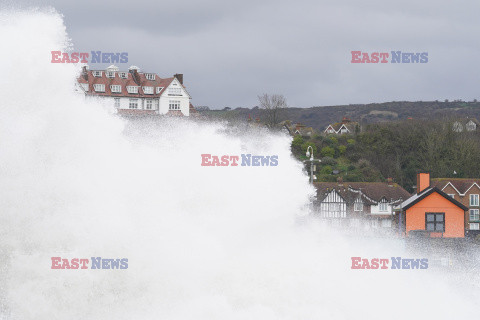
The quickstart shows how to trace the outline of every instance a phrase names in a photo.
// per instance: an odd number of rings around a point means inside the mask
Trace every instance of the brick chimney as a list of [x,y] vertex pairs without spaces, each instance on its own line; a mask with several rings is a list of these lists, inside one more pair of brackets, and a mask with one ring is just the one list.
[[83,66],[82,69],[82,73],[81,77],[82,76],[84,80],[88,81],[88,70],[87,66]]
[[129,70],[132,75],[134,82],[140,86],[141,84],[140,78],[138,73],[137,69],[131,69],[133,70]]
[[428,173],[418,173],[417,176],[417,194],[419,194],[430,186],[430,174]]
[[181,84],[183,85],[183,74],[175,74],[174,77],[178,79]]
[[389,177],[388,179],[387,177],[387,183],[389,187],[392,187],[393,185],[393,178]]

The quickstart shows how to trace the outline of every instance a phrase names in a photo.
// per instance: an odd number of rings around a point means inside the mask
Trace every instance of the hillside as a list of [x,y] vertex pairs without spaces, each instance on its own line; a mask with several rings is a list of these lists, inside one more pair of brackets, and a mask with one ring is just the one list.
[[[323,131],[328,124],[340,121],[345,116],[362,124],[368,124],[396,120],[402,120],[410,118],[417,119],[439,119],[447,117],[471,117],[480,118],[480,102],[466,102],[462,101],[442,102],[437,101],[425,102],[421,101],[415,102],[399,101],[401,102],[394,102],[331,106],[304,108],[285,108],[280,120],[290,120],[294,123],[301,123],[320,131]],[[225,119],[230,120],[246,120],[250,114],[254,118],[259,117],[261,122],[263,110],[256,107],[251,109],[247,108],[238,108],[230,110],[217,110],[203,111],[202,113],[208,117]]]

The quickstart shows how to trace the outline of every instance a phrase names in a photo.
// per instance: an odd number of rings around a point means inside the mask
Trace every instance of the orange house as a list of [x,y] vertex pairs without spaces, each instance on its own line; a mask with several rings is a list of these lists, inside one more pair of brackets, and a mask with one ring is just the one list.
[[425,234],[430,237],[461,238],[465,238],[465,212],[469,209],[439,189],[430,185],[430,177],[429,173],[419,173],[417,176],[417,193],[402,203],[401,206],[402,218],[404,226],[404,230],[407,236],[411,236],[418,233]]

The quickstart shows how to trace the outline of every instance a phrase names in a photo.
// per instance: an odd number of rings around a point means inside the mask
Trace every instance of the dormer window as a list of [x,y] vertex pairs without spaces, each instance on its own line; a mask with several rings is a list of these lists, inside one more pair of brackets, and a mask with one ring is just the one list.
[[103,84],[94,84],[94,90],[97,92],[105,92],[105,85]]
[[147,87],[143,87],[143,90],[145,94],[153,94],[153,87],[149,86],[145,86]]
[[181,88],[169,88],[168,91],[168,95],[171,96],[180,96],[182,95],[181,90]]
[[164,87],[156,87],[156,93],[159,94],[162,90]]
[[388,211],[388,204],[385,202],[381,202],[379,205],[379,210],[380,212],[384,212]]
[[113,71],[106,71],[106,77],[110,78],[114,78],[115,76],[115,72]]
[[155,74],[152,74],[146,73],[145,76],[147,80],[149,80],[154,81],[155,79]]
[[94,77],[102,77],[102,71],[94,71],[92,72]]
[[119,72],[119,77],[125,79],[127,79],[127,72]]
[[134,94],[138,93],[138,86],[127,86],[127,92],[133,94]]
[[121,86],[119,85],[111,85],[110,88],[111,88],[111,92],[114,93],[121,93]]

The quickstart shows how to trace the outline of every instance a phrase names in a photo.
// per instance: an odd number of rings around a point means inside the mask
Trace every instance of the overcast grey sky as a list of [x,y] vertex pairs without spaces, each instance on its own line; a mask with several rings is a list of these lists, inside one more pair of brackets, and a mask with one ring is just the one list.
[[[143,71],[157,72],[161,77],[168,77],[176,73],[184,73],[185,83],[195,105],[215,108],[257,106],[257,95],[264,93],[279,93],[285,95],[290,106],[297,107],[406,100],[479,99],[480,14],[480,0],[405,0],[401,1],[379,0],[368,1],[354,0],[308,0],[286,1],[281,0],[239,1],[205,0],[134,1],[114,0],[98,1],[46,0],[31,0],[22,3],[54,7],[64,15],[67,29],[77,51],[128,52],[129,62],[118,66],[124,69],[136,64]],[[387,52],[399,50],[407,52],[428,52],[429,61],[425,64],[351,64],[351,50]]]

